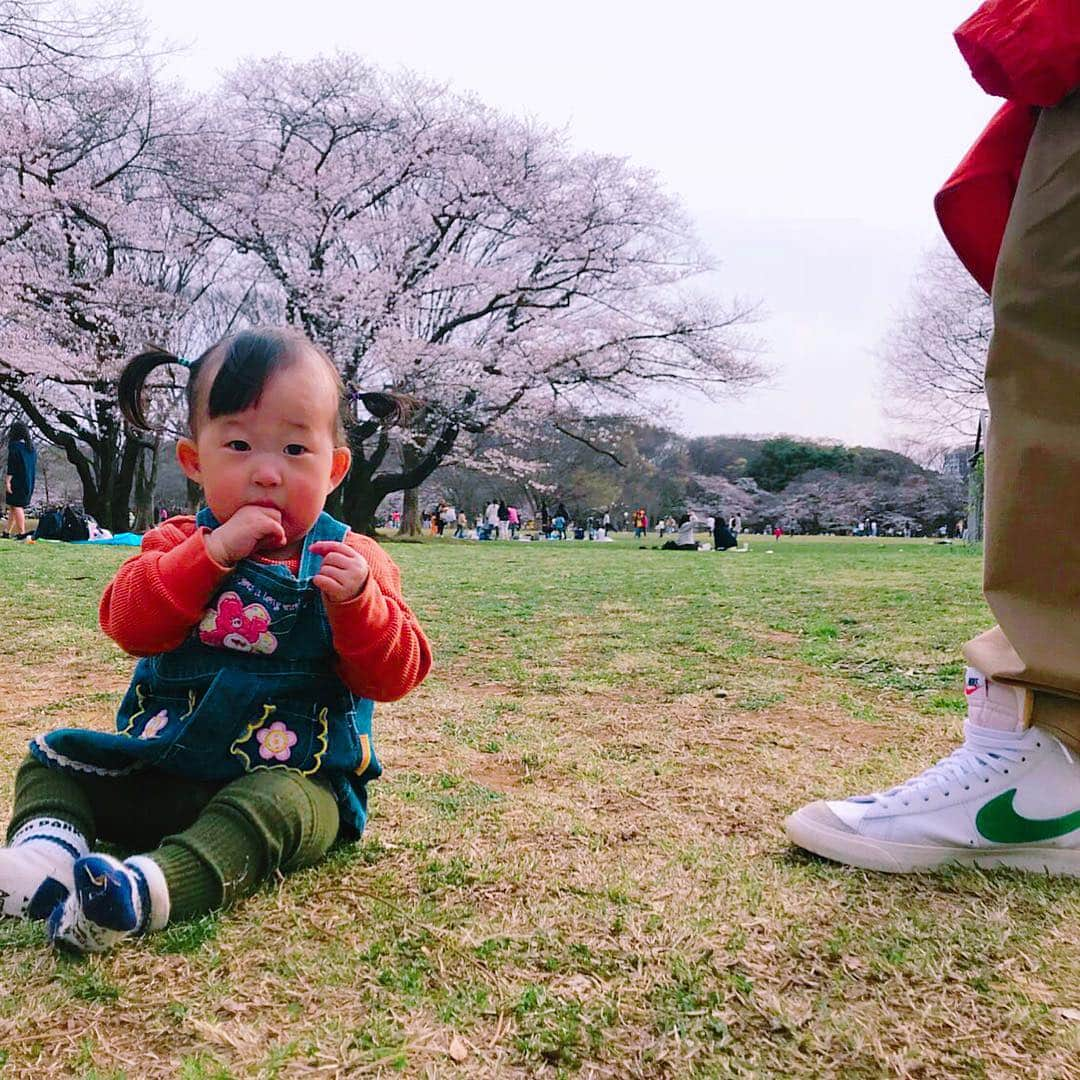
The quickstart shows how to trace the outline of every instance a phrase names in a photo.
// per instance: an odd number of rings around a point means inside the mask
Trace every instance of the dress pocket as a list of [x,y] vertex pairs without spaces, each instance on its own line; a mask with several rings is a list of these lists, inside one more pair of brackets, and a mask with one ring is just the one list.
[[178,689],[175,693],[152,692],[147,684],[135,683],[125,698],[118,716],[117,728],[119,734],[146,741],[157,740],[164,742],[188,720],[196,708],[197,694],[195,688],[188,688],[186,694]]
[[229,754],[240,764],[244,773],[267,769],[286,769],[308,775],[313,774],[321,768],[328,751],[330,739],[328,709],[313,706],[309,714],[267,703],[261,707],[260,715],[242,725],[229,748]]

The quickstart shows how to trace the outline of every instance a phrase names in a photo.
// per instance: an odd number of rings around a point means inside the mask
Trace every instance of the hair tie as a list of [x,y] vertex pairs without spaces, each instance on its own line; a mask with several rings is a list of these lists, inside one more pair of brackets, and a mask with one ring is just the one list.
[[177,356],[175,361],[184,367],[189,369],[193,366],[193,362],[185,358]]

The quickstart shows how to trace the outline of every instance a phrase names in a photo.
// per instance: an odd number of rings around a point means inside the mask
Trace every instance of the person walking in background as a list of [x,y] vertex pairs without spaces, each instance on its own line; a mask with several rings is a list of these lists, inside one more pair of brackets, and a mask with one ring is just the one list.
[[456,525],[457,513],[454,507],[448,504],[443,504],[440,516],[440,524],[439,535],[445,535],[446,528],[452,528]]
[[468,521],[467,516],[464,511],[458,511],[456,518],[456,529],[454,534],[454,538],[463,539],[467,536]]
[[508,506],[508,526],[511,539],[516,539],[520,526],[520,517],[518,509],[514,506]]
[[6,536],[20,539],[26,532],[25,508],[29,505],[34,489],[37,456],[27,425],[21,421],[14,421],[9,429],[7,462],[5,472],[6,503],[8,510]]
[[504,500],[500,499],[498,503],[497,512],[498,534],[500,540],[507,540],[510,538],[509,531],[509,508]]
[[633,513],[633,525],[635,538],[640,539],[645,535],[646,524],[645,511],[641,508],[636,508]]

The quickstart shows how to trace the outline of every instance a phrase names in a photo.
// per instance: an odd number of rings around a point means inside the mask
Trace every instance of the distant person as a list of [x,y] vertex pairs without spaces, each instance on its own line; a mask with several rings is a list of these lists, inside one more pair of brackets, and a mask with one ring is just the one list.
[[457,513],[454,507],[448,504],[444,504],[440,514],[440,524],[439,535],[445,535],[446,529],[455,527],[457,519]]
[[676,537],[662,545],[662,550],[698,551],[698,546],[694,538],[694,521],[692,515],[684,514],[680,518],[676,527]]
[[512,505],[508,507],[508,526],[511,539],[516,539],[521,524],[519,511],[516,507]]
[[456,526],[454,538],[461,539],[466,538],[468,526],[468,518],[464,511],[458,511],[456,519]]
[[21,421],[14,421],[9,429],[7,461],[5,475],[6,504],[8,509],[5,537],[22,538],[26,533],[25,509],[29,504],[33,495],[35,481],[37,454],[32,442],[30,432],[26,424]]
[[552,521],[552,532],[556,539],[561,540],[566,540],[567,520],[564,514],[557,512]]
[[715,517],[712,531],[713,535],[714,549],[720,551],[726,550],[738,546],[738,541],[730,526],[724,520],[723,516],[718,513]]
[[497,501],[493,500],[487,504],[484,514],[484,523],[487,527],[488,533],[487,539],[494,539],[497,534],[499,525],[499,505]]
[[504,500],[499,499],[497,509],[497,518],[499,539],[506,540],[510,539],[509,528],[509,508]]

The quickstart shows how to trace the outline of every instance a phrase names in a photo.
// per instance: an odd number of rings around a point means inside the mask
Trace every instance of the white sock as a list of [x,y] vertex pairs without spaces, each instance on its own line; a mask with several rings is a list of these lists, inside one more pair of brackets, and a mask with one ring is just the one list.
[[134,868],[142,874],[148,887],[150,905],[146,921],[146,930],[160,930],[167,925],[171,904],[167,882],[163,872],[158,864],[148,856],[139,855],[125,859],[125,865]]
[[61,902],[73,886],[72,870],[76,858],[86,854],[88,850],[87,842],[75,826],[59,819],[38,818],[25,822],[12,837],[8,847],[0,849],[0,915],[23,918],[45,918],[56,904]]
[[964,691],[968,701],[968,721],[980,727],[1006,732],[1020,733],[1030,726],[1034,699],[1032,690],[992,680],[974,668],[966,668]]

